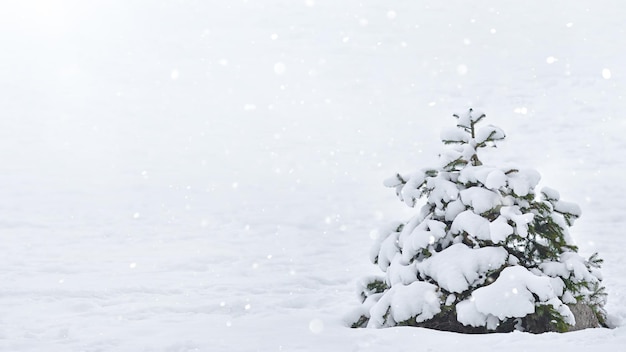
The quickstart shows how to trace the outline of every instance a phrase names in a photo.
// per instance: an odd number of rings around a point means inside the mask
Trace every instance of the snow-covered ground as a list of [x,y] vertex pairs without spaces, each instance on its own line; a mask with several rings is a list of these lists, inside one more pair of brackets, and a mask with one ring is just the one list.
[[[0,351],[437,351],[504,349],[511,351],[618,351],[626,346],[625,208],[623,203],[626,141],[626,88],[623,1],[358,1],[354,0],[178,1],[8,1],[0,4],[0,344]],[[378,271],[367,259],[374,229],[392,220],[403,220],[412,215],[381,182],[396,171],[406,172],[433,163],[440,148],[439,130],[454,123],[451,113],[477,107],[487,113],[489,123],[503,127],[508,139],[488,157],[490,164],[513,163],[536,168],[543,176],[541,184],[558,189],[563,199],[579,203],[584,214],[571,231],[584,255],[600,251],[609,299],[607,310],[616,329],[596,329],[564,334],[533,335],[522,333],[470,336],[416,328],[348,329],[342,317],[357,304],[355,280]]]

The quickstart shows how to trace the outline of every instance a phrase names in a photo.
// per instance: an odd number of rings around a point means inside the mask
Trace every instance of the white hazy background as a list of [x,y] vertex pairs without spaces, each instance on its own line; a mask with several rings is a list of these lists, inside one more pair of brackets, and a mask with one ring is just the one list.
[[[617,350],[625,345],[626,279],[623,274],[624,182],[626,139],[624,12],[623,1],[333,1],[329,0],[203,1],[28,1],[5,0],[0,3],[0,303],[0,351],[325,351],[410,350],[417,344],[432,351],[481,350],[486,344],[511,350]],[[586,256],[598,250],[605,261],[603,271],[609,296],[609,315],[616,329],[597,329],[567,334],[466,336],[420,329],[350,330],[343,323],[342,314],[358,304],[354,281],[377,270],[367,259],[375,228],[391,220],[404,219],[412,214],[380,183],[390,174],[432,165],[440,148],[439,131],[455,122],[451,115],[471,107],[487,112],[487,122],[504,128],[508,139],[485,158],[491,163],[512,163],[535,168],[543,175],[542,184],[558,189],[564,199],[579,203],[584,213],[571,232]]]

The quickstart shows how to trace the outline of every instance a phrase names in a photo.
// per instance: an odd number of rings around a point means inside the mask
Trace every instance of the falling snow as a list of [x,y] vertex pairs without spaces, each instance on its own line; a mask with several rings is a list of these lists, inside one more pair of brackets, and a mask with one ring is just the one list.
[[281,62],[278,62],[274,64],[274,71],[277,75],[281,75],[285,73],[286,72],[286,68],[285,64]]
[[[61,1],[9,1],[0,12],[0,40],[3,44],[0,93],[0,212],[2,304],[0,351],[348,351],[403,350],[418,340],[423,351],[481,351],[486,346],[504,346],[511,352],[531,350],[614,351],[626,345],[626,279],[623,273],[625,240],[618,230],[626,226],[620,195],[626,193],[623,173],[624,80],[618,68],[626,59],[626,47],[605,39],[623,31],[623,13],[605,9],[621,7],[621,2],[591,2],[581,7],[535,2],[492,4],[494,9],[460,0],[416,2],[390,1],[378,5],[361,1],[270,0],[266,1]],[[601,252],[609,298],[607,309],[614,328],[533,337],[525,334],[464,336],[415,328],[360,332],[347,328],[342,318],[354,305],[354,287],[360,274],[370,269],[368,255],[372,242],[382,240],[374,229],[399,216],[402,208],[380,184],[390,171],[428,164],[434,142],[450,114],[472,106],[490,112],[490,120],[510,132],[517,152],[500,152],[509,159],[493,161],[537,166],[543,177],[541,185],[553,185],[582,206],[583,216],[571,233],[583,253]],[[431,314],[429,287],[409,288],[429,294],[402,307]],[[513,297],[529,297],[528,289],[516,282],[503,282]],[[504,222],[489,234],[507,233]],[[530,180],[517,180],[521,192]],[[419,240],[428,245],[433,232]],[[489,313],[481,305],[469,308]]]
[[318,319],[313,319],[309,324],[309,330],[314,334],[319,334],[323,332],[324,330],[324,324],[322,320]]

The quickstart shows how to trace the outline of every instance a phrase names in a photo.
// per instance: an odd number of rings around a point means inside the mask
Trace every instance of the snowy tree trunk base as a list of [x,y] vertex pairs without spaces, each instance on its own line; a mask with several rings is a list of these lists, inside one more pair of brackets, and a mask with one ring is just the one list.
[[[567,331],[559,330],[548,315],[537,312],[520,319],[510,319],[501,323],[495,330],[490,330],[485,327],[475,327],[462,324],[457,319],[455,309],[450,309],[443,311],[428,321],[418,322],[413,318],[402,322],[397,323],[397,326],[407,326],[427,328],[436,330],[469,334],[504,333],[511,332],[517,330],[521,327],[524,331],[537,334],[548,332],[568,332],[581,330],[591,328],[599,328],[603,327],[592,307],[589,305],[581,303],[567,305],[575,317],[576,323],[574,326],[568,326]],[[359,320],[352,325],[352,328],[366,327],[369,319],[365,316],[361,316]]]
[[[458,322],[455,311],[441,313],[441,314],[428,321],[416,324],[410,321],[404,322],[398,325],[421,327],[444,331],[471,334],[504,333],[512,332],[516,330],[520,330],[537,334],[547,332],[560,332],[547,316],[538,316],[533,314],[521,319],[509,319],[501,323],[495,330],[491,330],[485,327],[475,327]],[[523,326],[522,330],[520,326]]]
[[515,320],[508,323],[502,324],[495,330],[489,330],[485,327],[475,327],[459,323],[456,317],[456,313],[453,309],[449,311],[442,312],[429,321],[417,323],[413,320],[406,321],[399,324],[401,326],[409,326],[420,327],[443,331],[471,334],[482,334],[500,332],[510,332],[515,330]]

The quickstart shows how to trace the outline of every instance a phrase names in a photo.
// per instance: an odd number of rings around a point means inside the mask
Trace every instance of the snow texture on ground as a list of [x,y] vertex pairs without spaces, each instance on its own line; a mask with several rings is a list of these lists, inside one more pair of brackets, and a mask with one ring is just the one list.
[[[0,351],[410,351],[477,351],[485,349],[517,351],[616,351],[626,345],[626,295],[624,217],[626,127],[625,74],[626,47],[617,42],[624,36],[623,2],[515,1],[332,1],[328,0],[206,1],[8,1],[0,12],[0,307]],[[556,188],[564,199],[580,204],[583,215],[570,232],[584,255],[599,251],[605,262],[602,270],[609,295],[607,310],[616,329],[595,329],[563,334],[532,335],[523,333],[471,336],[414,328],[346,329],[342,315],[358,305],[355,286],[361,276],[379,273],[367,258],[378,227],[413,215],[381,182],[395,172],[433,165],[440,150],[439,132],[453,123],[452,115],[470,107],[486,111],[488,123],[502,127],[508,138],[485,157],[489,165],[522,165],[542,172],[541,185]]]

